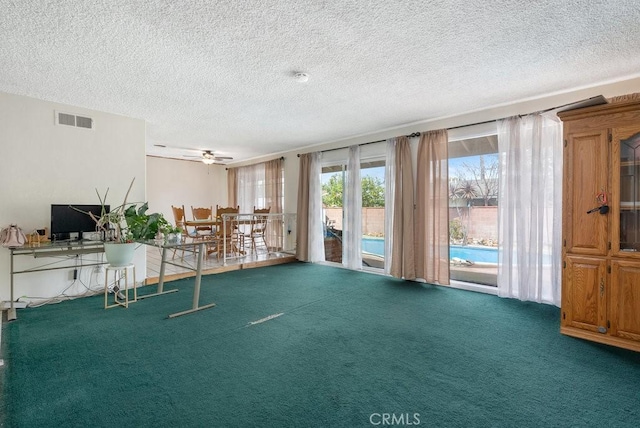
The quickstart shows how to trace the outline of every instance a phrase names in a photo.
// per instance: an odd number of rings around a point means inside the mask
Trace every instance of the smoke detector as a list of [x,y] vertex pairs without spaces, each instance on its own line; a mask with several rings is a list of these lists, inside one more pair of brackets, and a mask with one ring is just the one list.
[[295,80],[300,83],[304,83],[308,81],[309,80],[309,76],[307,73],[301,72],[295,72],[294,75]]

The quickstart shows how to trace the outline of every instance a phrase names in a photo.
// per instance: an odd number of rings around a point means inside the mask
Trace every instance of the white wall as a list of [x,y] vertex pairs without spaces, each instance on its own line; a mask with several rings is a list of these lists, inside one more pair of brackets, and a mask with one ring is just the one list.
[[227,206],[227,174],[224,165],[206,165],[200,162],[162,158],[147,156],[147,199],[151,212],[162,212],[166,219],[175,224],[171,206],[177,206],[184,205],[186,218],[191,220],[191,206],[198,207],[207,207],[212,206],[215,211],[216,205]]
[[[108,204],[115,205],[121,202],[132,178],[137,178],[129,200],[145,201],[145,121],[16,95],[0,93],[0,145],[2,151],[0,177],[0,228],[16,222],[26,233],[50,225],[50,204],[97,204],[96,188],[102,193],[109,187]],[[52,297],[64,292],[72,295],[85,292],[85,286],[99,280],[88,268],[79,277],[85,284],[71,282],[69,270],[61,270],[42,273],[29,273],[16,276],[16,296]],[[95,129],[90,130],[55,124],[55,110],[94,118]],[[10,268],[10,252],[0,248],[0,300],[9,300]],[[143,279],[146,268],[146,260],[143,249],[138,249],[135,260],[139,281]],[[30,257],[20,256],[21,266],[36,262]]]

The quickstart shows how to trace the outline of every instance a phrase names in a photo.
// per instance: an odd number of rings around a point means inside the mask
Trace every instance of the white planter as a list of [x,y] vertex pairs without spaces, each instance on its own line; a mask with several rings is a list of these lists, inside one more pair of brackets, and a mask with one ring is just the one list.
[[124,243],[104,242],[104,248],[107,261],[110,265],[115,267],[126,266],[132,262],[137,244],[135,243]]

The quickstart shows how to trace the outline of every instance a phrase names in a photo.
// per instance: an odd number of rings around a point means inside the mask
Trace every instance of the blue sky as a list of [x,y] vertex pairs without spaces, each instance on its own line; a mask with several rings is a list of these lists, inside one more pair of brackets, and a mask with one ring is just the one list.
[[[463,163],[480,165],[479,164],[480,156],[473,156],[449,159],[448,166],[449,164],[449,176],[453,177],[457,176],[464,171]],[[373,168],[361,169],[361,177],[368,176],[377,177],[384,182],[385,167],[377,167]],[[322,175],[322,183],[325,184],[331,175],[336,174],[336,172]],[[498,155],[490,154],[485,156],[485,159]]]

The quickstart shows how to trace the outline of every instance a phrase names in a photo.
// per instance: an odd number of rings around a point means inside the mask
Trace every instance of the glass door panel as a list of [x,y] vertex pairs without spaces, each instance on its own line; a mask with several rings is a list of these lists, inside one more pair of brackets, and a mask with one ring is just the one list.
[[640,133],[637,133],[628,138],[620,140],[620,187],[619,191],[620,199],[620,237],[619,248],[621,252],[636,252],[640,251],[640,149]]
[[344,181],[344,173],[345,165],[323,166],[321,178],[324,226],[325,261],[342,264],[343,197]]
[[497,150],[497,135],[489,136],[449,142],[449,203],[450,279],[455,280],[493,286],[497,286],[498,256],[498,225],[497,221],[498,209],[499,161]]
[[363,268],[376,269],[384,269],[385,255],[384,249],[385,245],[384,241],[385,223],[385,160],[361,162],[362,206],[362,254]]

